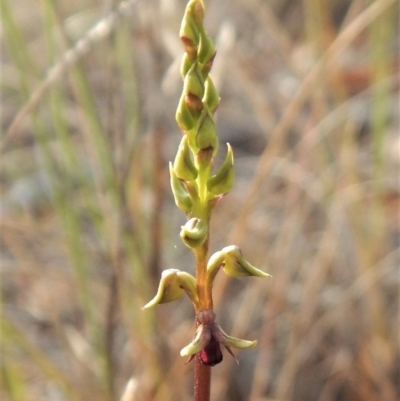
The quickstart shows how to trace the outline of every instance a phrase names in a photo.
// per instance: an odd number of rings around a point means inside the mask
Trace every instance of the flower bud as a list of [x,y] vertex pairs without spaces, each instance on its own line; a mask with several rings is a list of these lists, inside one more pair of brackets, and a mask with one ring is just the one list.
[[197,128],[195,134],[195,139],[196,145],[199,150],[203,149],[212,148],[213,150],[213,156],[217,152],[218,142],[215,125],[212,117],[208,110],[204,108],[201,116],[198,122]]
[[205,62],[202,68],[202,73],[204,77],[208,75],[212,68],[213,64],[216,54],[216,52],[215,51],[213,56],[208,59],[209,60]]
[[185,103],[192,115],[194,119],[199,117],[201,112],[203,108],[203,104],[201,99],[195,95],[191,93],[188,93],[185,97],[184,99]]
[[196,24],[199,28],[202,28],[203,26],[204,14],[204,7],[201,1],[197,0],[198,1],[195,0],[191,10],[192,11],[192,15]]
[[159,304],[171,302],[178,299],[186,292],[190,299],[196,305],[198,301],[196,286],[196,281],[194,277],[188,273],[180,271],[176,269],[169,269],[162,272],[161,278],[157,293],[153,299],[145,305],[142,309],[147,309],[155,306]]
[[213,176],[208,179],[207,186],[208,190],[212,195],[216,196],[225,194],[229,192],[232,187],[234,183],[234,171],[233,167],[234,163],[232,149],[229,143],[227,145],[228,149],[226,157],[221,167],[217,173]]
[[190,181],[195,180],[198,174],[198,172],[194,164],[188,144],[188,140],[186,135],[184,135],[179,146],[177,154],[174,163],[173,168],[177,177],[181,180]]
[[203,100],[207,105],[211,113],[213,114],[219,105],[220,99],[218,92],[213,83],[212,79],[208,76],[205,82],[205,88]]
[[204,220],[196,218],[190,218],[185,225],[181,227],[180,237],[181,237],[186,246],[192,248],[196,248],[202,245],[207,238],[208,229],[208,225]]
[[185,101],[185,95],[183,94],[182,93],[176,113],[175,117],[178,124],[182,131],[186,132],[190,130],[194,127],[194,122],[193,117]]
[[175,172],[171,162],[169,165],[170,172],[171,186],[174,197],[175,202],[178,207],[183,211],[187,213],[191,211],[193,204],[191,199],[185,187],[182,182],[178,177]]
[[[201,32],[199,43],[198,52],[197,56],[199,61],[203,66],[211,60],[211,64],[215,56],[216,51],[212,40],[205,32]],[[211,66],[209,66],[207,71],[206,72],[207,75],[208,73],[211,68]]]
[[192,66],[193,64],[193,60],[189,58],[188,54],[185,53],[182,59],[180,67],[180,72],[183,78],[184,78],[189,70]]
[[196,43],[186,36],[181,36],[180,39],[183,45],[185,51],[189,60],[195,60],[197,55],[197,51],[198,49]]
[[196,58],[198,49],[197,46],[199,42],[199,31],[195,24],[190,16],[185,15],[182,22],[179,35],[184,48],[190,60],[194,60]]
[[236,277],[253,276],[262,277],[270,277],[270,275],[256,268],[249,263],[242,255],[240,248],[236,246],[232,245],[224,248],[222,250],[225,254],[224,262],[223,267],[224,272],[229,276]]
[[183,93],[187,94],[190,93],[194,95],[200,99],[202,99],[204,94],[204,81],[200,71],[197,63],[194,63],[187,73],[184,78],[184,86]]

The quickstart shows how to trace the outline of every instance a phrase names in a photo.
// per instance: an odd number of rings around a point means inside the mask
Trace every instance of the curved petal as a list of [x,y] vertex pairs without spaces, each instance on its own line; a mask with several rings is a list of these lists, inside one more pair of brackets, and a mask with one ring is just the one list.
[[210,341],[211,337],[211,332],[208,326],[200,325],[197,329],[196,333],[191,343],[189,344],[180,351],[180,354],[182,357],[185,356],[193,355],[199,352],[204,348],[205,348]]
[[188,273],[180,271],[176,269],[169,269],[162,272],[162,274],[157,293],[153,299],[145,305],[142,309],[150,308],[162,303],[171,302],[179,298],[186,292],[189,297],[195,305],[197,302],[197,297],[196,282],[194,277]]
[[222,330],[218,324],[214,324],[212,334],[215,338],[215,339],[226,347],[241,348],[241,349],[255,347],[257,344],[257,340],[252,341],[236,338],[228,335]]
[[221,249],[225,254],[224,264],[223,269],[225,273],[229,276],[236,277],[251,276],[264,277],[270,277],[270,275],[258,269],[250,264],[242,255],[242,253],[239,247],[232,245]]

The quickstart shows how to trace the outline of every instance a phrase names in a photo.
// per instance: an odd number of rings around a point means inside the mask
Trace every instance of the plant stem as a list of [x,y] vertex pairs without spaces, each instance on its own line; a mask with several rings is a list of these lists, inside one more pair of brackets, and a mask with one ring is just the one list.
[[211,367],[203,364],[198,356],[195,357],[194,382],[194,401],[210,401],[211,374]]
[[[204,309],[213,309],[211,290],[208,286],[206,275],[209,238],[209,234],[202,246],[195,250],[196,262],[196,273],[197,289],[200,301],[199,310],[196,311],[197,313]],[[202,364],[200,357],[197,354],[195,358],[194,379],[194,401],[210,401],[211,374],[211,367]],[[200,324],[196,317],[196,327]]]
[[196,273],[197,291],[199,298],[199,307],[196,312],[206,309],[213,309],[211,290],[208,286],[206,275],[207,264],[208,246],[208,238],[202,246],[195,250],[196,262]]

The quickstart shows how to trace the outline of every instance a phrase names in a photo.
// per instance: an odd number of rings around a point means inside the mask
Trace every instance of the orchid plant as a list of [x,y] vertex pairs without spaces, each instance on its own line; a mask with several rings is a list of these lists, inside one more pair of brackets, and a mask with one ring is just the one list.
[[176,300],[186,293],[193,305],[196,313],[196,332],[192,341],[180,351],[181,356],[188,357],[188,362],[195,359],[195,386],[194,397],[195,401],[207,401],[210,396],[210,368],[223,360],[220,344],[237,360],[230,348],[247,348],[256,346],[257,342],[235,338],[226,334],[216,322],[212,295],[213,281],[220,270],[233,277],[255,276],[264,278],[270,276],[251,265],[243,256],[241,250],[235,245],[228,246],[208,257],[210,217],[215,206],[230,190],[234,182],[234,163],[232,147],[227,143],[227,151],[225,159],[218,171],[213,175],[213,162],[218,149],[218,139],[213,116],[221,100],[209,74],[212,67],[216,52],[213,42],[204,29],[204,5],[202,0],[190,0],[187,5],[180,29],[180,38],[185,51],[181,65],[181,73],[184,81],[183,90],[176,113],[176,120],[183,134],[174,162],[169,165],[172,190],[176,205],[186,214],[187,222],[181,228],[180,236],[185,245],[194,251],[196,262],[196,278],[186,272],[174,269],[165,270],[162,274],[157,293],[153,299],[142,308],[145,309]]

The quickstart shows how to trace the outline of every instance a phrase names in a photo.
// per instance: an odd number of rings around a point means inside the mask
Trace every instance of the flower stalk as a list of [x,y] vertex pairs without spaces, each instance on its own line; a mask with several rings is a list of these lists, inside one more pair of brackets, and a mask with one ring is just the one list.
[[212,289],[214,279],[220,270],[233,277],[244,277],[248,276],[265,277],[269,275],[254,267],[244,258],[240,249],[233,245],[226,247],[209,257],[210,223],[211,215],[215,206],[230,190],[234,183],[234,160],[232,147],[227,143],[227,151],[225,159],[220,168],[213,174],[214,158],[218,149],[218,139],[213,116],[219,104],[219,95],[209,74],[216,54],[213,42],[203,27],[204,11],[203,0],[189,0],[181,25],[180,37],[185,53],[182,60],[181,71],[183,82],[183,90],[176,113],[176,119],[183,135],[174,162],[170,164],[171,187],[177,207],[185,213],[187,221],[181,228],[180,236],[184,244],[193,251],[196,262],[196,276],[174,269],[163,271],[157,293],[153,299],[142,308],[146,309],[167,302],[171,302],[186,294],[193,304],[196,315],[196,330],[193,341],[181,350],[181,356],[189,357],[188,361],[195,360],[194,401],[210,401],[211,367],[221,362],[223,358],[221,346],[238,361],[231,348],[247,348],[256,346],[257,342],[239,339],[226,334],[217,323],[213,307]]

